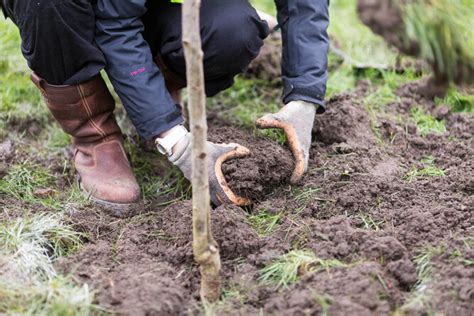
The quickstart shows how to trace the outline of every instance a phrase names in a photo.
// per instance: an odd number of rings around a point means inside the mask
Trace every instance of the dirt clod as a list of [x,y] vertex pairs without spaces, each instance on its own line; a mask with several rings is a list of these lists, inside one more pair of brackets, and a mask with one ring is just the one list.
[[260,198],[267,192],[273,188],[287,182],[291,175],[294,165],[293,157],[290,151],[276,142],[262,137],[256,137],[243,131],[234,128],[222,127],[210,128],[210,140],[216,142],[236,142],[250,149],[251,153],[249,156],[239,159],[231,160],[223,164],[223,171],[230,188],[239,195],[255,200]]

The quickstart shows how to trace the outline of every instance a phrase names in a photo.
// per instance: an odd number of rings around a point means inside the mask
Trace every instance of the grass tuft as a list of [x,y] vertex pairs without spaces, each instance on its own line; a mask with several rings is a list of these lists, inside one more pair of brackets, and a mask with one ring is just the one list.
[[89,290],[87,285],[77,286],[65,277],[58,275],[54,268],[53,263],[57,258],[67,255],[76,250],[81,244],[82,234],[74,231],[72,227],[64,223],[61,214],[37,214],[32,216],[27,216],[5,221],[0,224],[0,313],[30,315],[89,315],[93,307],[93,295]]
[[309,273],[316,273],[322,271],[328,271],[332,268],[347,266],[345,264],[336,259],[322,259],[316,256],[312,251],[304,250],[293,250],[275,260],[274,262],[268,265],[261,270],[261,275],[259,279],[263,284],[276,286],[278,288],[285,288],[299,279],[303,275]]
[[419,132],[422,136],[426,136],[427,134],[431,134],[442,135],[446,133],[446,128],[444,120],[440,121],[437,120],[420,108],[418,107],[413,107],[411,111],[411,117],[416,125]]
[[2,179],[0,179],[0,192],[11,196],[21,201],[28,202],[34,202],[39,200],[35,195],[35,191],[38,189],[45,189],[55,181],[55,177],[42,167],[31,163],[27,161],[25,161],[19,164],[14,165],[10,168],[7,175]]
[[278,226],[282,216],[281,214],[276,214],[270,213],[265,210],[260,210],[255,214],[251,215],[247,218],[251,226],[257,231],[259,235],[264,236],[268,235],[275,231]]
[[426,310],[426,305],[430,303],[431,292],[429,288],[431,281],[433,269],[432,259],[445,251],[444,247],[429,247],[413,258],[416,265],[417,277],[417,281],[409,297],[405,303],[401,308],[401,311],[418,310]]
[[449,106],[455,112],[460,112],[469,113],[474,111],[474,94],[466,94],[461,92],[457,89],[455,87],[451,87],[447,92],[446,96],[443,98],[436,98],[434,102],[438,105],[445,104]]
[[0,242],[2,249],[3,257],[8,258],[7,269],[21,273],[17,275],[25,276],[28,282],[37,283],[43,280],[50,280],[56,277],[56,273],[52,265],[52,263],[55,259],[69,254],[77,249],[81,244],[81,240],[82,234],[75,231],[70,226],[63,223],[60,215],[56,214],[41,214],[28,217],[18,218],[12,221],[3,222],[0,226]]
[[434,165],[434,157],[430,156],[427,156],[421,160],[422,165],[423,163],[423,168],[418,168],[414,165],[411,170],[405,175],[404,179],[409,182],[411,182],[418,178],[435,177],[441,177],[445,176],[445,174],[444,170],[439,168]]
[[80,287],[75,285],[69,280],[63,277],[57,277],[40,285],[26,286],[22,284],[12,284],[0,279],[0,313],[4,313],[10,315],[51,315],[55,316],[70,315],[91,315],[93,310],[95,312],[101,311],[99,307],[93,304],[93,294],[86,284]]

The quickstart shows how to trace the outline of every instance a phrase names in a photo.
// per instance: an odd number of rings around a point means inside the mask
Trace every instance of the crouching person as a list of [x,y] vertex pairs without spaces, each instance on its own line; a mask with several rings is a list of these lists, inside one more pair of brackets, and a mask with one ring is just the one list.
[[[101,69],[106,70],[132,121],[141,137],[146,140],[155,139],[160,152],[168,156],[170,161],[179,167],[189,179],[191,175],[190,135],[182,125],[183,121],[180,107],[170,95],[170,91],[176,96],[179,89],[185,86],[185,66],[181,38],[180,5],[162,1],[153,1],[146,15],[145,1],[37,0],[0,0],[5,13],[19,28],[22,41],[22,53],[33,71],[32,80],[41,92],[49,109],[64,131],[71,136],[75,148],[74,161],[81,188],[97,202],[110,208],[119,216],[140,200],[140,190],[123,147],[123,136],[113,114],[115,103],[100,74]],[[233,77],[244,70],[258,52],[268,31],[266,24],[259,19],[254,9],[245,1],[203,1],[203,32],[206,70],[207,94],[211,96],[232,85]],[[228,188],[221,185],[213,167],[209,168],[212,202],[216,205],[235,202],[236,197]],[[209,143],[209,152],[214,165],[221,156],[231,157],[237,147]],[[162,66],[169,70],[169,92],[166,86],[163,74],[154,61],[159,54],[159,61],[167,61]],[[239,30],[232,36],[228,36],[232,29]],[[147,42],[142,34],[145,27]]]
[[[105,69],[132,122],[143,139],[155,141],[158,149],[190,179],[191,175],[191,136],[184,126],[179,102],[179,92],[185,85],[185,62],[181,39],[181,7],[178,0],[131,0],[125,1],[101,0],[0,0],[4,11],[20,29],[23,54],[34,73],[32,79],[42,93],[51,112],[67,134],[72,136],[76,152],[74,158],[82,189],[98,202],[114,210],[118,215],[140,200],[140,191],[123,148],[123,136],[113,116],[114,102],[99,72]],[[259,128],[282,128],[286,134],[295,160],[295,169],[291,180],[296,183],[307,169],[312,129],[315,113],[324,111],[324,98],[327,74],[328,24],[328,0],[277,0],[278,20],[282,30],[283,46],[282,78],[284,86],[283,101],[286,105],[277,113],[267,115],[256,121]],[[243,71],[257,55],[269,30],[266,22],[262,20],[247,0],[203,0],[201,11],[201,34],[203,43],[206,92],[209,97],[232,85],[234,76]],[[209,144],[209,173],[211,200],[216,205],[227,203],[241,204],[242,200],[228,188],[218,164],[239,154],[239,145]]]

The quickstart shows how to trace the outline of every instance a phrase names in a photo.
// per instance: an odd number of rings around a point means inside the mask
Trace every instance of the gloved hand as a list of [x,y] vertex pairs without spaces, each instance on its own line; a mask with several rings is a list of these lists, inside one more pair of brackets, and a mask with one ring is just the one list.
[[262,129],[273,128],[283,129],[285,133],[295,160],[295,167],[290,182],[294,184],[299,181],[307,170],[309,157],[309,151],[311,144],[311,133],[313,126],[317,105],[303,101],[291,101],[278,112],[274,114],[268,114],[258,119],[256,122],[257,127]]
[[[207,141],[208,147],[208,168],[210,195],[212,203],[217,206],[231,203],[240,206],[251,204],[248,199],[238,196],[229,188],[222,171],[222,164],[229,159],[244,157],[250,153],[249,149],[237,144],[215,144]],[[191,181],[192,173],[192,166],[191,133],[187,133],[185,137],[175,146],[174,153],[168,159],[181,170],[186,178]]]

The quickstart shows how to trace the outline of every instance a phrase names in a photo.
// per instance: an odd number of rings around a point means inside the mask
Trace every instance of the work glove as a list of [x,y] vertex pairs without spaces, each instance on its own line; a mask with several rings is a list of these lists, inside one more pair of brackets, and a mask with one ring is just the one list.
[[[229,187],[222,171],[222,164],[229,159],[238,158],[246,156],[251,152],[248,149],[240,145],[232,143],[230,144],[215,144],[207,141],[208,151],[208,169],[210,196],[212,203],[216,206],[223,204],[234,204],[240,206],[244,206],[250,204],[250,200],[236,195]],[[191,182],[192,174],[192,158],[191,133],[187,133],[185,137],[177,144],[173,154],[168,158],[170,162],[177,166],[183,173],[186,178]]]
[[291,150],[295,160],[295,167],[291,177],[290,182],[294,184],[300,181],[303,175],[308,169],[309,151],[311,144],[311,136],[317,105],[303,101],[291,101],[278,112],[274,114],[267,114],[260,118],[256,122],[256,126],[262,129],[275,128],[282,129],[286,135]]

